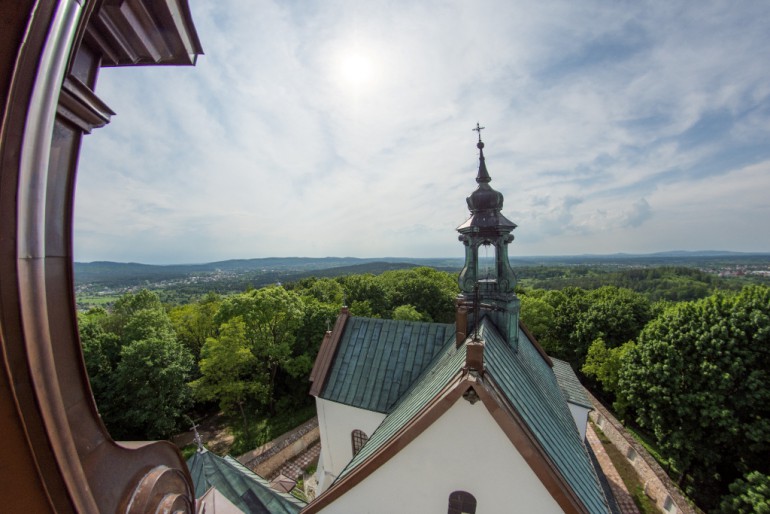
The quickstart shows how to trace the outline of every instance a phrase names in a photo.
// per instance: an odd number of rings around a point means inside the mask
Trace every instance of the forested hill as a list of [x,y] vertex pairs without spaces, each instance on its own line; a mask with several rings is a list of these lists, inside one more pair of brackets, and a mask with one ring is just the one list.
[[[86,263],[75,262],[74,267],[76,284],[100,284],[113,287],[142,285],[170,280],[178,280],[193,277],[208,277],[205,281],[248,282],[255,287],[277,281],[293,280],[307,276],[336,276],[354,273],[379,273],[392,269],[401,269],[413,266],[425,266],[448,271],[459,270],[463,263],[463,258],[364,258],[342,257],[312,258],[289,257],[275,258],[238,259],[198,264],[152,265],[136,263],[123,263],[102,261]],[[574,267],[578,273],[581,266],[607,271],[631,268],[642,268],[654,266],[684,266],[717,271],[733,266],[762,266],[770,263],[770,254],[754,254],[709,251],[705,252],[671,252],[641,255],[624,254],[602,255],[525,257],[512,257],[511,262],[522,278],[543,278],[537,268]]]
[[378,273],[391,269],[398,269],[413,266],[427,266],[437,268],[459,269],[462,264],[462,259],[421,259],[387,258],[366,259],[349,257],[305,258],[287,257],[289,258],[271,258],[237,259],[200,264],[155,265],[101,261],[86,263],[74,262],[75,284],[98,283],[108,285],[131,285],[177,279],[203,274],[242,275],[255,275],[266,274],[274,277],[289,276],[324,275],[323,270],[336,269],[341,272],[335,274],[346,274],[345,268],[350,268],[350,273]]

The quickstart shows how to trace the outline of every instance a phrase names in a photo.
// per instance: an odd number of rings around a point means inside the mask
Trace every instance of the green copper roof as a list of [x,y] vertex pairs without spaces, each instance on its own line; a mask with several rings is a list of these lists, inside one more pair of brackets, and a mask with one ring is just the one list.
[[[498,386],[509,403],[522,418],[564,478],[591,513],[607,513],[608,509],[603,493],[552,369],[545,361],[523,331],[519,332],[518,352],[514,351],[499,333],[492,322],[483,317],[479,333],[485,343],[484,360],[487,374]],[[461,370],[465,364],[465,344],[456,350],[453,338],[444,346],[419,379],[383,421],[363,448],[340,474],[338,480],[353,471],[397,435]]]
[[502,390],[507,399],[527,425],[566,480],[591,513],[607,513],[608,509],[603,493],[559,386],[555,374],[539,353],[523,331],[519,330],[518,352],[514,352],[491,323],[485,317],[482,321],[481,336],[485,343],[484,358],[487,372]]
[[230,456],[220,457],[208,451],[197,451],[187,462],[193,481],[196,498],[203,496],[209,488],[214,487],[239,509],[248,514],[297,514],[306,504],[289,495],[276,491],[269,487],[268,482],[251,471]]
[[426,368],[449,339],[454,337],[454,325],[405,321],[350,317],[347,322],[320,398],[364,409],[385,413],[389,412],[401,397]]
[[338,480],[354,469],[385,444],[395,435],[424,407],[459,373],[465,362],[465,346],[455,349],[454,338],[448,342],[429,368],[391,413],[385,418],[366,444],[340,474]]
[[553,369],[558,383],[568,402],[582,406],[590,409],[594,409],[583,387],[570,364],[564,361],[551,357],[553,364]]

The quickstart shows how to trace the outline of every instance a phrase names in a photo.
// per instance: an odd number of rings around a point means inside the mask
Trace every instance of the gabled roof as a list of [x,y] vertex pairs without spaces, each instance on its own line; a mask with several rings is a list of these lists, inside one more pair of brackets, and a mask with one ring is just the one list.
[[455,348],[454,339],[447,341],[410,390],[406,392],[370,438],[368,442],[341,473],[330,489],[308,506],[306,512],[316,512],[361,481],[403,448],[442,415],[472,387],[497,422],[565,512],[607,513],[606,501],[551,367],[524,331],[519,332],[518,351],[514,351],[487,318],[482,318],[479,333],[484,342],[484,359],[485,371],[480,378],[469,372],[466,367],[466,347],[470,337],[460,348]]
[[553,370],[560,388],[568,402],[584,407],[588,409],[594,409],[587,395],[584,388],[577,377],[571,365],[565,361],[552,358],[553,366]]
[[196,498],[202,497],[212,486],[244,513],[267,514],[297,514],[306,504],[288,494],[278,492],[270,488],[268,482],[251,471],[230,456],[220,457],[206,450],[195,452],[195,454],[186,461],[194,484]]
[[317,376],[322,371],[314,370],[313,381],[323,380],[322,390],[318,396],[324,399],[372,411],[387,413],[410,387],[454,334],[454,325],[408,321],[350,317],[346,322],[337,342],[325,340],[324,355],[330,354],[330,345],[336,346],[334,355],[325,377]]
[[482,323],[482,337],[485,343],[484,358],[487,372],[506,400],[523,421],[574,492],[590,512],[606,512],[607,508],[603,494],[572,417],[566,405],[555,374],[523,331],[519,331],[518,351],[514,353],[511,348],[491,323],[484,319]]

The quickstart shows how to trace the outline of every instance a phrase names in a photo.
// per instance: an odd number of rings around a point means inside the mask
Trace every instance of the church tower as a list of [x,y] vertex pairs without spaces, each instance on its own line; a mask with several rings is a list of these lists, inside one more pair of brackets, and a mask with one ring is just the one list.
[[[459,284],[461,292],[458,298],[458,305],[469,310],[469,328],[475,326],[479,318],[485,314],[494,322],[501,334],[505,336],[510,345],[516,350],[518,342],[518,326],[520,302],[514,291],[516,278],[508,260],[508,245],[515,239],[511,232],[516,228],[516,224],[506,218],[501,212],[503,205],[503,195],[490,186],[491,178],[487,170],[483,150],[485,146],[481,139],[481,128],[478,124],[474,130],[480,133],[477,147],[479,151],[479,167],[476,179],[477,188],[466,200],[472,216],[456,230],[460,233],[459,240],[465,245],[465,264],[459,276]],[[480,247],[494,254],[491,259],[480,262]]]

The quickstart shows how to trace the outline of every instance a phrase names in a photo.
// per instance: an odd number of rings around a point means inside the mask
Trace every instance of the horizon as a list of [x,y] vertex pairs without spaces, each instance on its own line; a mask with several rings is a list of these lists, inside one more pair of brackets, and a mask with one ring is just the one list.
[[[90,261],[72,261],[78,264],[110,263],[117,264],[133,264],[153,266],[172,266],[203,265],[221,262],[278,259],[303,259],[316,260],[333,259],[376,260],[380,259],[395,260],[456,260],[463,261],[465,256],[421,257],[396,256],[359,257],[350,255],[344,256],[336,256],[330,255],[322,257],[298,256],[277,256],[219,259],[212,261],[188,262],[154,262],[120,261],[101,259]],[[764,252],[742,252],[727,250],[667,250],[669,251],[641,253],[617,252],[605,254],[562,254],[540,255],[509,255],[509,260],[524,259],[533,259],[542,258],[547,259],[570,258],[634,257],[650,257],[654,256],[673,257],[677,254],[706,257],[711,256],[770,256],[770,251]]]
[[662,252],[674,247],[689,251],[716,246],[742,252],[768,252],[770,243],[770,77],[759,63],[770,61],[770,3],[617,4],[555,0],[547,6],[499,0],[471,4],[458,0],[439,2],[332,1],[320,3],[230,0],[222,2],[190,2],[204,52],[195,67],[108,68],[100,70],[96,93],[116,114],[109,125],[84,138],[76,187],[73,247],[76,261],[216,262],[233,255],[453,255],[459,252],[454,229],[469,217],[465,199],[474,189],[478,160],[476,122],[487,128],[482,133],[492,187],[505,196],[504,215],[519,225],[510,252],[525,256]]

